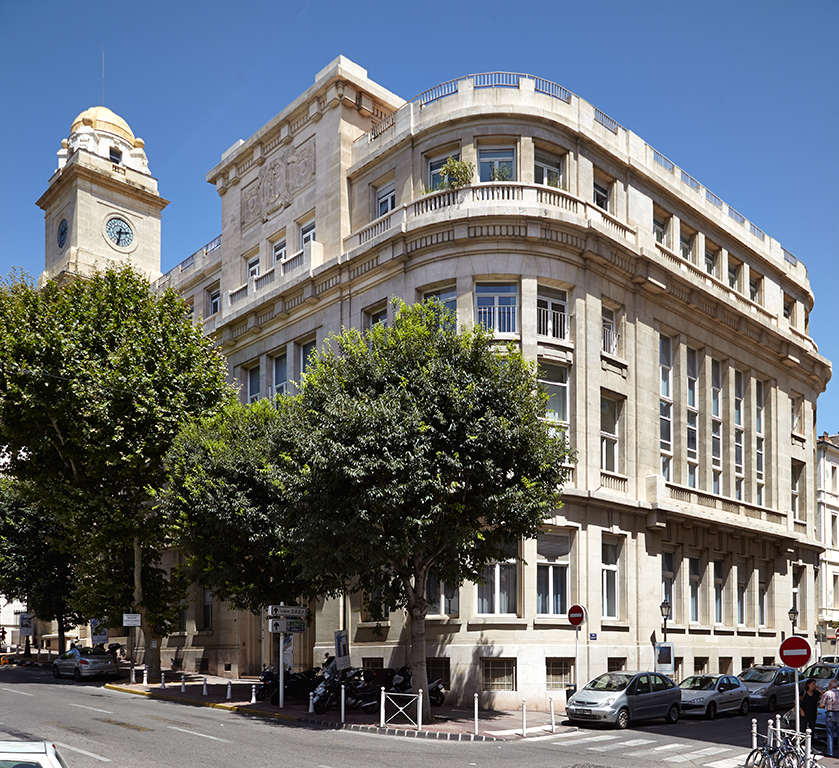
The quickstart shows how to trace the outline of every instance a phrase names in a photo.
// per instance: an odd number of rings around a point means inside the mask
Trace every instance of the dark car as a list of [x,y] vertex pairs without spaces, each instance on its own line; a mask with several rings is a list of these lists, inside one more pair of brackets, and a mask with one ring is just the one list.
[[576,725],[585,722],[610,723],[621,729],[628,727],[630,721],[663,717],[671,724],[678,720],[681,708],[681,692],[672,680],[659,673],[617,671],[603,674],[591,681],[567,701],[566,713],[570,721]]
[[[793,706],[795,698],[795,670],[791,667],[772,665],[761,665],[751,667],[745,670],[738,676],[749,690],[750,699],[752,707],[765,707],[768,711],[773,712],[780,706],[785,707]],[[803,686],[803,681],[799,681],[799,687]]]

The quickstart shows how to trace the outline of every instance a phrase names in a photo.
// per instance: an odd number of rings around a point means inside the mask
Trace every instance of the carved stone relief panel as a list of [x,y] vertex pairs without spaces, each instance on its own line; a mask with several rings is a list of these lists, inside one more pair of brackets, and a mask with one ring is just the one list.
[[311,183],[315,177],[316,166],[315,140],[312,138],[299,147],[286,147],[279,151],[273,159],[262,166],[256,180],[242,190],[241,203],[241,224],[243,228],[259,220],[266,220],[268,215],[289,206],[296,194]]

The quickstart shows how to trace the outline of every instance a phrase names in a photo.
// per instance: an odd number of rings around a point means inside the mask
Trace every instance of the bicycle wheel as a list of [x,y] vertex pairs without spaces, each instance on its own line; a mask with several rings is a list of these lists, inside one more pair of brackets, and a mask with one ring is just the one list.
[[744,768],[775,768],[775,764],[769,751],[765,746],[761,746],[752,750],[747,757],[744,764]]

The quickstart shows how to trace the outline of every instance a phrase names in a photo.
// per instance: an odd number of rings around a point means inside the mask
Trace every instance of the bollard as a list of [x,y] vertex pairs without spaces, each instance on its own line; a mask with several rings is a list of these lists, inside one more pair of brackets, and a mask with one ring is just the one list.
[[479,705],[479,697],[478,693],[474,693],[474,735],[479,735],[478,715]]
[[252,692],[250,704],[255,704],[257,703],[256,696],[256,684],[252,685]]
[[232,681],[228,681],[227,687],[226,700],[232,700]]
[[380,727],[384,728],[385,724],[385,709],[386,695],[384,686],[382,686],[380,690]]
[[181,679],[181,692],[184,693],[186,692],[185,681],[185,674],[182,674]]
[[345,684],[341,683],[340,711],[341,723],[345,723]]
[[555,733],[556,724],[555,721],[555,717],[554,704],[553,697],[549,697],[550,704],[551,724],[551,733]]
[[165,689],[165,674],[162,670],[161,673],[161,689]]
[[805,758],[804,765],[808,767],[811,763],[812,743],[812,733],[811,729],[807,728],[805,732]]
[[781,746],[782,740],[781,719],[781,715],[779,714],[775,716],[775,739],[774,743]]
[[526,700],[522,698],[522,738],[526,737]]
[[767,747],[774,747],[774,724],[771,718],[767,722]]
[[418,731],[422,731],[422,724],[423,702],[423,689],[419,688],[418,691],[418,704],[417,721],[417,725]]
[[143,675],[143,684],[144,686],[148,686],[148,668],[144,666]]
[[207,697],[208,693],[207,683],[207,679],[205,676],[203,679],[203,688],[202,695]]
[[314,713],[314,692],[310,692],[309,695],[309,707],[308,712],[310,713]]
[[756,749],[758,744],[757,718],[753,718],[751,721],[751,738],[752,750]]
[[132,685],[136,683],[135,672],[135,667],[133,661],[131,664],[130,673],[130,677],[131,683]]

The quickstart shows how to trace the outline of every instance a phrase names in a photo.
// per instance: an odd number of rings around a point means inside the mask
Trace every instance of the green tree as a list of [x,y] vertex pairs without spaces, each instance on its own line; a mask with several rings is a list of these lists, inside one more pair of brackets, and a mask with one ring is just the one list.
[[0,478],[0,593],[7,598],[27,603],[29,609],[42,621],[57,621],[59,653],[64,649],[66,631],[85,622],[85,616],[70,606],[75,584],[72,555],[67,547],[66,532],[55,518],[27,505],[12,478]]
[[294,536],[302,553],[304,576],[331,573],[362,589],[369,611],[404,608],[409,616],[415,688],[426,680],[425,619],[428,610],[427,585],[431,573],[451,587],[467,580],[481,582],[486,565],[507,557],[510,545],[537,534],[543,521],[560,505],[559,492],[566,475],[567,447],[543,420],[546,395],[538,390],[534,368],[511,343],[500,348],[480,326],[458,329],[439,303],[400,305],[391,328],[379,323],[364,334],[352,329],[333,337],[308,368],[290,423],[295,460],[300,469],[294,504]]
[[155,294],[142,276],[125,266],[60,285],[52,281],[38,291],[26,277],[14,276],[0,282],[0,450],[8,458],[10,474],[24,481],[30,505],[57,515],[77,548],[74,608],[88,616],[109,616],[117,626],[124,611],[140,612],[150,674],[160,674],[160,641],[170,630],[183,596],[182,582],[171,579],[159,564],[169,542],[164,520],[149,501],[166,480],[163,459],[184,424],[219,407],[231,396],[224,361],[192,321],[185,303],[171,289]]

